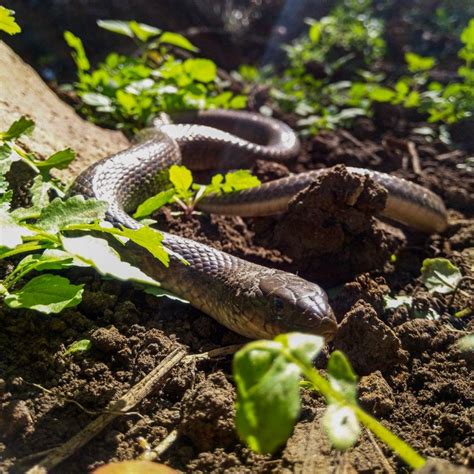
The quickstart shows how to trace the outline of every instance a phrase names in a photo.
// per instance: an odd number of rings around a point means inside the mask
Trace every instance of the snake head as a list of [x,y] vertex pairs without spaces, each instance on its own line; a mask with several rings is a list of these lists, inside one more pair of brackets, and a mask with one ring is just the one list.
[[337,329],[337,322],[328,301],[325,291],[317,285],[292,274],[278,271],[274,271],[268,275],[263,276],[258,284],[264,300],[264,309],[268,315],[265,326],[273,335],[285,332],[300,331],[323,336],[327,342],[332,339]]

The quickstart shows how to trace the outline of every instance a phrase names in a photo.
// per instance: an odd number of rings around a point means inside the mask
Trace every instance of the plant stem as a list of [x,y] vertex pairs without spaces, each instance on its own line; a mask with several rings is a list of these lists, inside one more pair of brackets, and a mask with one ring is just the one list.
[[303,374],[313,385],[315,389],[325,396],[326,399],[330,398],[336,400],[339,404],[351,408],[357,416],[358,420],[374,433],[378,438],[389,446],[393,450],[410,466],[414,469],[420,468],[426,463],[425,459],[406,443],[399,438],[356,404],[348,400],[339,392],[334,389],[326,378],[323,377],[317,370],[298,359],[288,351],[284,350],[284,354],[288,359],[299,367]]

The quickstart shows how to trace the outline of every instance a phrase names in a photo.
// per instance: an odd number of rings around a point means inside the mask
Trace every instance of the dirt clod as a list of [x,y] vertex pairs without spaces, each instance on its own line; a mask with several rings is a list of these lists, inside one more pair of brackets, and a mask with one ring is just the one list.
[[183,419],[180,426],[181,432],[190,438],[193,444],[201,451],[206,451],[218,447],[226,447],[235,441],[235,433],[233,424],[234,412],[234,389],[222,373],[216,372],[210,376],[203,382],[191,390],[183,402]]
[[361,378],[358,388],[360,401],[364,407],[376,416],[386,416],[391,413],[395,406],[395,402],[392,388],[383,377],[379,370]]
[[374,309],[367,303],[359,301],[355,306],[343,319],[334,340],[334,346],[345,353],[348,357],[358,374],[365,375],[378,370],[382,371],[392,369],[396,366],[407,362],[407,354],[402,350],[400,340],[389,326],[379,319]]

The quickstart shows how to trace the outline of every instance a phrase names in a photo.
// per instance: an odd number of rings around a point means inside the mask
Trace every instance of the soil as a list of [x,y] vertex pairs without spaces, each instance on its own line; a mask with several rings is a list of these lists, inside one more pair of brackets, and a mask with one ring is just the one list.
[[[341,328],[325,352],[338,348],[346,353],[360,377],[359,398],[362,405],[425,456],[444,459],[465,467],[474,465],[472,422],[472,353],[459,351],[455,342],[473,328],[472,317],[457,318],[453,315],[473,303],[459,291],[454,297],[428,294],[419,283],[419,271],[424,257],[446,257],[459,266],[465,276],[473,276],[474,255],[473,176],[462,167],[467,154],[416,133],[422,124],[401,120],[395,129],[367,119],[348,131],[324,132],[305,142],[303,154],[288,167],[258,161],[253,169],[263,180],[315,168],[336,166],[293,200],[286,216],[251,219],[198,215],[182,218],[165,211],[157,216],[159,227],[206,243],[252,261],[300,273],[323,284],[328,291]],[[186,304],[144,294],[131,285],[102,280],[91,272],[74,270],[67,276],[86,285],[82,304],[53,317],[27,311],[1,310],[0,355],[0,396],[1,470],[22,473],[47,450],[61,445],[105,410],[110,401],[119,398],[178,346],[192,355],[246,341]],[[383,445],[365,433],[354,448],[343,454],[333,451],[319,425],[324,406],[321,396],[302,388],[303,406],[300,419],[286,446],[272,456],[255,455],[240,443],[233,428],[235,391],[232,381],[230,356],[179,362],[161,384],[128,415],[117,418],[96,437],[51,472],[83,473],[109,461],[135,458],[144,452],[143,437],[153,448],[175,429],[179,436],[158,459],[175,469],[188,472],[330,472],[345,468],[350,472],[382,472],[389,467],[404,473],[403,464]],[[374,216],[383,205],[386,192],[367,179],[350,175],[342,164],[368,166],[419,182],[441,195],[450,209],[450,225],[444,234],[428,236],[378,221]],[[413,319],[405,307],[384,312],[383,297],[386,293],[413,295],[417,309],[432,308],[441,316],[438,320]],[[66,346],[81,339],[90,339],[93,348],[85,353],[65,355]],[[416,144],[422,172],[414,173],[407,143]],[[324,369],[326,356],[320,356],[316,364]],[[299,228],[298,241],[293,229]]]

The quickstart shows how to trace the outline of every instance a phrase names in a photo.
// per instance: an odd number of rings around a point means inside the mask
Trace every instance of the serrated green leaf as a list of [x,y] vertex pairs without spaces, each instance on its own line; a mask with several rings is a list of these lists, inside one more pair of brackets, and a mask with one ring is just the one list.
[[360,425],[354,412],[349,406],[342,406],[335,404],[330,404],[327,408],[322,420],[322,425],[331,443],[336,449],[345,450],[354,445],[360,435],[361,429]]
[[90,68],[90,63],[88,59],[81,39],[69,31],[64,31],[64,37],[66,42],[73,50],[72,56],[74,60],[79,71],[82,72],[88,71]]
[[0,133],[0,139],[7,141],[16,139],[22,135],[30,133],[34,128],[35,124],[33,120],[30,119],[25,116],[21,116],[18,120],[14,121],[7,131]]
[[29,229],[16,223],[9,213],[4,209],[0,209],[0,247],[5,247],[10,249],[14,248],[22,243],[22,237],[31,236],[35,234]]
[[49,170],[53,168],[60,169],[64,169],[68,167],[71,162],[75,159],[75,153],[72,149],[68,148],[57,152],[53,154],[47,159],[42,161],[38,160],[35,160],[34,163],[37,167],[43,170]]
[[249,344],[235,354],[233,365],[233,372],[237,388],[236,419],[236,426],[240,437],[255,451],[259,453],[272,453],[287,440],[292,431],[300,410],[299,385],[300,370],[296,365],[287,361],[275,348],[282,345],[269,342],[268,350],[263,347],[258,348]]
[[191,58],[193,59],[188,59],[183,63],[184,69],[193,79],[202,82],[206,83],[211,82],[215,80],[217,75],[217,69],[216,64],[212,61],[208,59],[196,58]]
[[308,35],[310,39],[313,43],[318,43],[320,39],[322,31],[323,28],[321,23],[319,22],[315,22],[310,25],[310,28],[308,32]]
[[10,307],[15,309],[22,308],[32,309],[47,314],[60,312],[66,308],[76,306],[82,301],[83,285],[72,285],[68,279],[60,276],[49,274],[45,274],[34,278],[26,283],[21,289],[9,294],[5,297],[5,303]]
[[119,254],[110,246],[106,240],[88,235],[79,237],[61,237],[63,247],[65,251],[83,261],[97,270],[100,274],[109,276],[126,281],[128,280],[151,285],[159,286],[158,282],[127,262],[122,261]]
[[162,245],[163,237],[161,233],[149,227],[142,227],[138,229],[122,229],[123,235],[132,241],[148,250],[152,255],[160,260],[165,266],[169,265],[170,252]]
[[170,202],[175,195],[176,194],[176,190],[172,188],[161,192],[156,195],[151,197],[138,206],[137,210],[135,212],[133,217],[138,219],[150,215],[154,212]]
[[91,341],[87,339],[83,339],[75,342],[69,346],[65,352],[64,351],[63,356],[79,353],[85,352],[91,349],[92,345]]
[[15,20],[14,16],[15,12],[0,5],[0,30],[5,31],[8,35],[13,35],[21,32],[21,28]]
[[99,201],[95,199],[89,199],[85,200],[82,196],[78,195],[69,198],[65,201],[59,198],[55,198],[47,207],[43,209],[39,218],[35,225],[39,228],[55,234],[60,230],[71,224],[91,223],[105,218],[105,214],[108,207],[108,203],[104,201]]
[[460,270],[448,260],[443,258],[436,258],[432,259],[424,259],[421,270],[421,280],[430,293],[436,292],[443,294],[447,294],[452,292],[462,277]]
[[193,52],[197,52],[198,50],[188,39],[181,35],[176,33],[169,32],[165,32],[160,36],[159,41],[161,43],[165,43],[173,45],[183,49],[188,50]]

